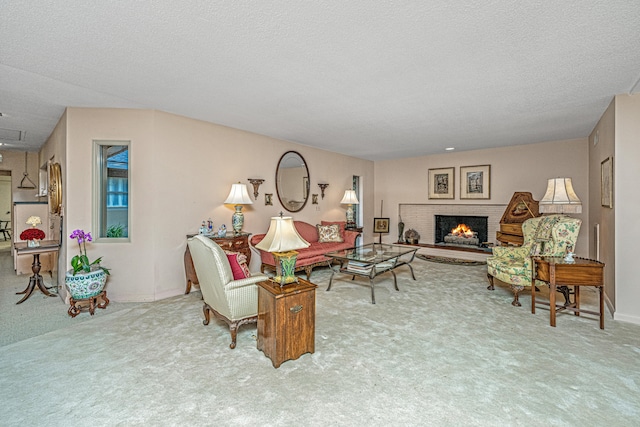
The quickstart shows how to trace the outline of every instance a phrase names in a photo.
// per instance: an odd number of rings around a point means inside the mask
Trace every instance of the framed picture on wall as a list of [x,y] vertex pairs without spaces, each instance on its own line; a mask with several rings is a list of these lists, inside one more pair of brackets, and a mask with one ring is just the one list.
[[490,199],[490,165],[480,165],[478,166],[470,166],[460,167],[460,199]]
[[613,188],[613,161],[612,157],[608,157],[608,158],[601,162],[601,205],[605,207],[612,208],[613,206],[612,192]]
[[388,218],[374,218],[374,228],[373,232],[376,233],[389,233],[389,223],[390,219]]
[[448,168],[428,169],[428,199],[454,199],[454,167],[446,167]]

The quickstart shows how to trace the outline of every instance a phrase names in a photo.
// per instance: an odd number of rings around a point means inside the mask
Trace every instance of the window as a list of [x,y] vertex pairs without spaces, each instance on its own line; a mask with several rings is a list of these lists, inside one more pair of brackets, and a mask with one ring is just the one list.
[[129,164],[129,141],[94,141],[94,148],[95,166],[94,177],[95,181],[94,218],[98,238],[121,239],[128,239],[130,235],[129,225],[130,221],[129,215],[130,189]]
[[359,204],[353,206],[354,210],[354,216],[356,223],[362,226],[363,222],[363,218],[362,213],[363,211],[362,206],[363,200],[361,188],[360,176],[353,175],[352,178],[352,188],[356,193],[356,195],[359,201]]

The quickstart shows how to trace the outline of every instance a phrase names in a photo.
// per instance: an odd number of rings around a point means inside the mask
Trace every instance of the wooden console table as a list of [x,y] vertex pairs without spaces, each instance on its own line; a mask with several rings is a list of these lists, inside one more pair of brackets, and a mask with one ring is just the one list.
[[[550,309],[550,323],[551,327],[556,327],[556,311],[566,309],[572,311],[577,317],[582,312],[590,314],[599,315],[600,329],[604,329],[604,301],[603,297],[604,275],[604,263],[597,261],[576,257],[572,263],[565,262],[563,257],[533,257],[533,275],[531,290],[531,310],[535,315],[536,294],[535,279],[549,283],[550,291],[549,303]],[[597,287],[599,292],[599,312],[580,309],[580,286],[590,286]],[[574,302],[563,305],[556,305],[556,294],[557,286],[574,286]],[[548,305],[544,301],[539,304]]]
[[[244,254],[247,258],[247,264],[249,264],[251,259],[251,252],[248,240],[251,233],[246,233],[234,234],[231,232],[224,237],[220,237],[212,235],[204,235],[215,242],[224,250],[238,252]],[[187,244],[184,256],[184,261],[186,280],[186,287],[185,294],[191,293],[190,292],[192,284],[199,284],[188,245]],[[187,239],[197,235],[195,234],[188,234]]]
[[313,353],[315,344],[315,293],[317,286],[299,277],[298,282],[281,287],[278,283],[269,280],[258,283],[258,295],[257,348],[270,358],[274,367],[278,368],[284,361],[295,359],[306,353]]
[[32,270],[33,274],[29,280],[29,285],[24,290],[15,294],[25,294],[16,304],[20,304],[29,298],[37,286],[46,296],[54,297],[58,295],[50,293],[45,285],[42,277],[40,274],[41,267],[40,258],[40,254],[47,253],[57,253],[59,250],[60,244],[53,240],[44,240],[40,242],[40,246],[30,248],[26,242],[15,243],[14,246],[15,250],[18,255],[27,254],[33,254]]

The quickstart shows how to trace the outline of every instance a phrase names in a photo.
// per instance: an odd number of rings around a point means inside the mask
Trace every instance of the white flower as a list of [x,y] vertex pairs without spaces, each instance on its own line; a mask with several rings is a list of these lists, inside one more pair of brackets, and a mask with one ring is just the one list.
[[42,223],[41,218],[38,216],[31,216],[27,219],[26,223],[31,225],[34,227]]

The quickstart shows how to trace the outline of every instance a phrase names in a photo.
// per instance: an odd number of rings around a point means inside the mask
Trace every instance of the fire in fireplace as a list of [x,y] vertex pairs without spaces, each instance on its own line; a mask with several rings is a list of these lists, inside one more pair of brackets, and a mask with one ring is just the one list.
[[482,243],[487,241],[488,233],[488,217],[472,216],[446,215],[435,215],[435,244],[440,244],[456,246],[460,246],[481,247]]
[[468,245],[479,246],[480,242],[478,238],[478,233],[474,231],[465,224],[459,224],[456,228],[452,229],[451,232],[444,237],[444,242],[454,244]]

